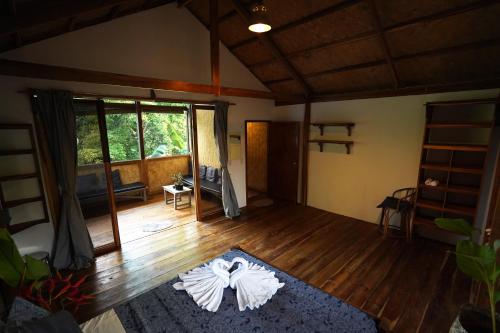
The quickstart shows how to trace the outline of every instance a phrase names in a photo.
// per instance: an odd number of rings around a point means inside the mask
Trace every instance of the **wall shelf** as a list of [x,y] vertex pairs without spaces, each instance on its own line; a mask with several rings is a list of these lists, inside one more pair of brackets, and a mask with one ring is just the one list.
[[324,128],[327,127],[343,127],[347,128],[348,136],[351,136],[352,132],[352,128],[356,125],[354,123],[344,122],[326,122],[324,123],[312,123],[309,125],[313,126],[318,127],[320,131],[320,135],[324,135]]
[[468,123],[430,123],[425,126],[428,128],[445,128],[450,129],[457,128],[455,129],[475,128],[491,128],[493,123],[489,122],[470,122]]
[[317,139],[313,140],[309,140],[310,143],[316,143],[318,144],[320,148],[320,152],[323,152],[323,145],[326,144],[334,144],[345,145],[347,154],[350,154],[351,150],[351,146],[355,143],[353,141],[335,140],[324,140]]

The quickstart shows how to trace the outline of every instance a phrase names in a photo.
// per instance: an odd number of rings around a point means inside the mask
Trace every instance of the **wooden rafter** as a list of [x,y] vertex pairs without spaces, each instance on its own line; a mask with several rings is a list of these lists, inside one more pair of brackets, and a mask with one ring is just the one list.
[[[0,75],[45,79],[52,80],[81,82],[139,88],[150,89],[208,94],[213,94],[214,90],[212,85],[194,83],[182,81],[143,77],[113,73],[88,70],[66,67],[47,65],[9,60],[0,59]],[[298,103],[304,99],[301,96],[286,94],[275,93],[257,90],[228,87],[221,87],[221,95],[277,100],[294,101]]]
[[[310,96],[312,94],[312,90],[298,72],[293,66],[286,58],[270,36],[264,33],[258,35],[259,40],[270,50],[273,55],[279,62],[283,64],[290,76],[300,85],[303,90],[306,97]],[[232,2],[239,14],[247,25],[251,22],[251,17],[247,9],[242,5],[240,1],[236,0],[232,0]]]
[[218,10],[218,0],[210,0],[210,44],[211,66],[211,75],[212,85],[214,88],[214,94],[219,97],[220,94],[221,83],[220,78],[220,66],[219,33]]
[[[500,77],[495,78],[463,81],[450,83],[443,83],[424,85],[418,85],[388,89],[380,89],[368,91],[358,91],[342,93],[330,93],[315,95],[310,102],[320,102],[344,100],[359,99],[373,98],[397,96],[417,95],[444,92],[478,89],[498,88],[500,85]],[[278,103],[278,105],[291,104],[289,103]]]
[[376,5],[374,0],[366,0],[367,3],[370,9],[371,17],[372,15],[373,20],[381,46],[383,50],[385,59],[390,70],[394,83],[394,87],[397,88],[400,86],[400,81],[396,69],[387,40],[385,36],[385,32],[380,19]]
[[188,5],[192,0],[178,0],[177,3],[178,8],[181,8]]
[[[478,9],[497,3],[497,2],[490,0],[483,0],[456,7],[420,17],[411,19],[391,25],[385,27],[385,33],[407,28],[411,26],[443,19]],[[285,55],[288,58],[297,57],[308,53],[330,47],[334,47],[367,39],[373,38],[377,36],[377,32],[374,30],[372,31],[364,32],[338,40],[329,41],[300,50]],[[267,64],[275,60],[273,59],[250,64],[248,66],[254,67]],[[227,47],[233,50],[248,43],[240,43]]]
[[[424,51],[393,57],[393,61],[396,63],[403,60],[416,58],[436,56],[460,51],[480,49],[488,47],[499,46],[500,44],[500,38],[495,38],[491,39],[476,42],[472,42],[453,46]],[[385,64],[386,60],[376,60],[363,63],[349,65],[342,67],[328,69],[303,75],[304,78],[311,78],[323,75],[340,73],[355,70],[369,68],[379,66]],[[285,79],[280,79],[264,81],[263,84],[269,85],[290,81],[292,79],[287,78]]]

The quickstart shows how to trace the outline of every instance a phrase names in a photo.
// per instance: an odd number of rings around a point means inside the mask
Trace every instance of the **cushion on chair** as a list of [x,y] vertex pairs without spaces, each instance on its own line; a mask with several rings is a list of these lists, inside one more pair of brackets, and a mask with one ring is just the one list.
[[206,177],[207,167],[204,165],[200,165],[199,168],[199,175],[201,180],[205,179]]
[[112,173],[112,177],[113,187],[120,187],[122,184],[121,176],[119,170],[113,170]]
[[91,173],[91,174],[77,176],[76,183],[76,189],[77,193],[90,193],[95,192],[98,187],[98,179],[96,174],[95,173]]
[[218,169],[213,167],[207,167],[206,174],[206,180],[207,180],[211,182],[216,183],[218,179]]
[[222,185],[222,168],[219,168],[218,171],[218,178],[217,183],[218,185]]
[[[396,209],[398,204],[399,199],[398,199],[394,197],[386,197],[382,203],[377,206],[377,208],[385,208]],[[399,209],[400,211],[409,209],[411,204],[407,201],[402,200],[400,203]]]

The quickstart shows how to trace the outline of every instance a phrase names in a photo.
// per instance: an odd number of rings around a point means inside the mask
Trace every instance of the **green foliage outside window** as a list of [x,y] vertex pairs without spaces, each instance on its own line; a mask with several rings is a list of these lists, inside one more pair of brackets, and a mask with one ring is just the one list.
[[[189,152],[188,141],[187,113],[168,113],[142,112],[144,136],[145,154],[147,158],[185,154]],[[139,140],[136,113],[107,113],[106,118],[107,134],[108,138],[111,161],[123,161],[140,159]],[[77,127],[77,152],[79,165],[103,163],[97,114],[78,114],[76,119]],[[161,104],[154,102],[148,102],[149,105],[165,105],[165,101]],[[185,104],[176,103],[170,106],[185,106]],[[124,103],[130,101],[117,101]],[[112,103],[118,103],[114,99]]]

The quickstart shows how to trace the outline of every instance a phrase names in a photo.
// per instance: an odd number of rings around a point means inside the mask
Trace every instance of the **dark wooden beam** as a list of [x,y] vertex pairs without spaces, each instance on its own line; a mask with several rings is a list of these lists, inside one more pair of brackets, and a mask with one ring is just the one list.
[[[100,84],[151,89],[208,94],[213,94],[214,90],[212,85],[193,83],[182,81],[159,79],[96,71],[65,67],[40,64],[0,59],[0,75],[64,81],[82,82]],[[256,90],[227,87],[221,87],[221,95],[287,101],[299,101],[304,99],[300,96],[287,94],[282,94]]]
[[33,5],[31,10],[18,14],[16,18],[12,17],[8,17],[0,22],[0,36],[30,29],[55,21],[66,20],[72,17],[95,11],[101,10],[110,9],[117,5],[123,5],[131,0],[110,0],[106,1],[92,0],[75,0],[60,3],[48,4],[42,2],[38,5]]
[[115,5],[117,6],[112,7],[109,12],[108,15],[107,20],[112,20],[117,17],[117,16],[119,12],[121,7],[120,5]]
[[307,206],[308,186],[309,152],[310,127],[311,111],[311,104],[308,100],[305,104],[304,117],[303,116],[302,145],[302,177],[301,181],[302,197],[302,205]]
[[[415,18],[391,25],[385,27],[385,32],[391,32],[406,28],[411,26],[443,19],[485,7],[499,2],[492,0],[483,0],[449,9],[421,17]],[[356,42],[367,39],[377,37],[377,30],[364,32],[338,40],[329,41],[310,47],[287,54],[285,55],[289,59],[329,47],[333,47]],[[251,67],[255,67],[268,64],[274,61],[273,59],[246,65]],[[228,46],[229,50],[233,50],[248,43],[239,43],[232,46]]]
[[[426,85],[417,85],[397,88],[383,89],[367,91],[348,92],[344,93],[322,94],[317,95],[312,98],[311,102],[321,102],[347,100],[400,96],[428,94],[433,93],[459,91],[464,90],[487,89],[500,87],[500,77],[496,78],[464,81],[452,83],[441,83]],[[277,102],[277,105],[285,105],[291,103],[281,103]],[[293,103],[297,105],[301,103]]]
[[400,82],[394,63],[387,40],[385,36],[385,32],[380,19],[377,7],[374,0],[367,0],[366,3],[368,4],[375,28],[376,28],[377,33],[384,55],[386,61],[392,76],[394,83],[394,87],[397,88],[400,86]]
[[[408,59],[426,57],[435,56],[467,50],[472,50],[496,46],[500,45],[500,38],[495,38],[493,39],[485,40],[474,42],[448,47],[429,50],[393,57],[393,61],[396,63],[399,61]],[[368,62],[341,67],[324,70],[303,75],[304,78],[311,78],[323,75],[340,73],[353,70],[362,69],[379,66],[385,64],[386,60],[377,60]],[[285,79],[280,79],[264,81],[263,83],[267,85],[291,81],[291,79],[287,78]]]
[[220,65],[219,34],[218,11],[218,0],[210,0],[210,44],[211,66],[211,75],[212,85],[214,88],[214,92],[216,96],[220,95],[220,88],[221,83],[220,78]]
[[[312,91],[308,85],[298,72],[293,66],[285,57],[282,52],[271,38],[270,36],[265,33],[258,35],[259,40],[269,49],[276,59],[282,63],[291,77],[300,85],[303,90],[306,97],[311,95]],[[247,9],[242,5],[240,1],[236,0],[232,0],[232,2],[239,14],[247,25],[251,22],[251,17]]]
[[177,3],[178,8],[181,8],[188,5],[192,0],[178,0]]

